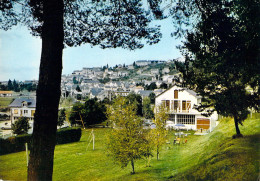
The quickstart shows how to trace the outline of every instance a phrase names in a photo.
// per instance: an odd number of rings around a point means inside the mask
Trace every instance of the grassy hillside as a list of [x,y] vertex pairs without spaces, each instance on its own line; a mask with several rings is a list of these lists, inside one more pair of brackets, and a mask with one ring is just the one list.
[[171,176],[171,180],[247,180],[257,180],[259,173],[260,149],[260,118],[259,114],[254,114],[252,118],[248,118],[244,123],[244,126],[240,126],[241,132],[244,136],[244,138],[234,139],[231,138],[235,131],[233,119],[227,118],[222,119],[218,127],[211,133],[205,136],[195,138],[189,145],[187,149],[183,149],[178,152],[181,157],[179,166],[182,168],[178,170],[178,173]]
[[11,105],[11,103],[14,99],[15,98],[5,97],[0,97],[0,108],[2,108],[7,107],[10,103]]
[[[256,180],[259,172],[259,154],[260,118],[259,114],[245,121],[244,127],[240,127],[242,133],[246,136],[234,140],[230,137],[235,133],[235,128],[232,120],[228,118],[222,120],[218,127],[211,133],[205,136],[189,136],[187,144],[178,146],[170,144],[165,145],[161,152],[159,161],[154,157],[151,161],[151,167],[146,167],[146,160],[140,160],[136,162],[136,174],[132,175],[130,165],[127,168],[123,169],[113,162],[112,158],[108,157],[106,150],[107,135],[111,129],[104,128],[94,129],[95,135],[95,151],[92,150],[92,144],[89,144],[89,137],[91,129],[84,130],[81,141],[74,143],[61,145],[57,145],[55,151],[53,180],[237,180]],[[9,180],[26,180],[26,157],[25,152],[16,153],[0,156],[0,179]],[[174,140],[174,132],[170,132],[169,142]]]

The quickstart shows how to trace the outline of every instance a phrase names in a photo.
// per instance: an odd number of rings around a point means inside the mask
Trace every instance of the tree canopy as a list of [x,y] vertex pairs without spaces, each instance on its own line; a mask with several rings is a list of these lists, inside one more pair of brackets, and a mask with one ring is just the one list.
[[64,46],[76,46],[87,43],[93,46],[98,45],[102,48],[114,48],[119,47],[131,49],[142,48],[144,43],[153,44],[158,42],[161,36],[158,26],[151,27],[150,23],[154,17],[158,18],[162,18],[160,8],[156,7],[160,1],[154,0],[148,0],[149,7],[145,8],[142,4],[143,0],[126,0],[122,1],[114,0],[54,0],[33,0],[29,1],[25,0],[16,1],[12,0],[4,0],[0,2],[0,29],[7,30],[16,25],[26,25],[31,31],[32,35],[41,37],[42,41],[42,48],[39,79],[39,83],[37,89],[37,104],[36,108],[34,126],[28,171],[28,180],[51,180],[53,169],[53,159],[58,116],[58,109],[60,94],[60,88],[62,68],[62,54]]
[[187,2],[179,0],[182,8],[175,8],[173,12],[180,30],[180,25],[188,25],[184,32],[186,39],[181,49],[185,57],[185,63],[179,66],[180,69],[183,73],[184,80],[185,85],[195,89],[206,101],[202,104],[198,106],[198,110],[207,110],[209,114],[215,110],[221,115],[234,117],[237,136],[241,136],[238,123],[242,124],[249,112],[249,108],[253,108],[258,111],[259,101],[259,72],[260,68],[259,59],[259,17],[258,13],[260,8],[259,2],[254,0],[234,0],[230,1],[224,0],[216,0],[202,1],[192,0]]
[[19,135],[23,134],[27,134],[29,129],[31,128],[29,124],[29,121],[27,117],[21,117],[13,124],[12,125],[12,129],[13,133]]

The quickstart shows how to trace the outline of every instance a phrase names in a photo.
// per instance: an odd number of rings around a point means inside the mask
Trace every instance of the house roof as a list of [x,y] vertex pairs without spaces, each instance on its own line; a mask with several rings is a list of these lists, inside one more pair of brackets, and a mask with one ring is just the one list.
[[[190,94],[197,98],[203,98],[200,96],[194,91],[187,88],[183,88],[179,87],[177,88],[181,88],[181,89],[186,91]],[[157,97],[163,94],[174,87],[178,87],[177,86],[173,86],[169,88],[163,92],[156,96]]]
[[29,103],[28,104],[27,108],[28,107],[31,108],[35,108],[36,106],[36,99],[24,98],[18,98],[14,100],[9,106],[10,107],[22,107],[22,103],[25,102]]
[[0,94],[12,94],[14,92],[12,91],[0,91]]
[[93,96],[96,96],[104,90],[101,88],[92,88],[91,91],[90,91]]
[[142,96],[148,97],[153,91],[149,90],[140,90],[138,93]]

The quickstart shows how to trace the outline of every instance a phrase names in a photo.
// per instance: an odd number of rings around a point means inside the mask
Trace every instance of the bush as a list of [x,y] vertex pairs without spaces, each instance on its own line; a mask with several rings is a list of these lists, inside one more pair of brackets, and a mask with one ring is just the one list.
[[29,129],[30,129],[29,120],[27,117],[20,117],[13,125],[12,123],[12,127],[13,133],[18,135],[27,134]]
[[[30,142],[31,140],[31,135],[27,134],[23,135],[21,135],[10,137],[6,139],[4,139],[0,138],[0,155],[12,153],[21,151],[25,151],[25,143],[28,143],[28,147],[30,150],[31,146]],[[57,131],[56,144],[63,144],[72,142],[76,142],[80,140],[81,136],[81,129],[79,128],[65,128]]]
[[30,145],[31,135],[26,134],[24,135],[20,135],[15,137],[15,136],[4,139],[0,138],[0,155],[11,153],[22,151],[26,150],[25,149],[25,143],[28,143],[30,147]]
[[56,138],[56,144],[63,144],[72,142],[76,142],[80,140],[81,136],[81,128],[65,128],[58,130]]

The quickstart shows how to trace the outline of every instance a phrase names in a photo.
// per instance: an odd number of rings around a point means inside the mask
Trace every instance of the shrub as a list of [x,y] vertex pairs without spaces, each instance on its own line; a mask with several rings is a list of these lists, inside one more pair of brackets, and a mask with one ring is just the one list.
[[63,144],[72,142],[76,142],[80,140],[81,136],[81,128],[63,128],[59,130],[58,130],[56,138],[56,144]]
[[30,147],[30,145],[31,135],[25,134],[26,135],[21,135],[14,137],[15,136],[4,139],[0,138],[0,155],[11,153],[22,151],[26,150],[25,149],[25,143],[28,143]]
[[30,129],[29,120],[27,117],[20,117],[13,125],[12,123],[12,127],[13,133],[18,135],[27,134],[28,130]]
[[[12,153],[22,151],[26,150],[25,149],[25,143],[28,143],[28,147],[30,150],[31,146],[30,142],[31,140],[31,135],[27,134],[23,135],[21,135],[10,137],[6,139],[0,138],[0,155]],[[72,142],[76,142],[80,140],[81,136],[81,129],[79,128],[65,128],[57,131],[56,144],[63,144]]]

